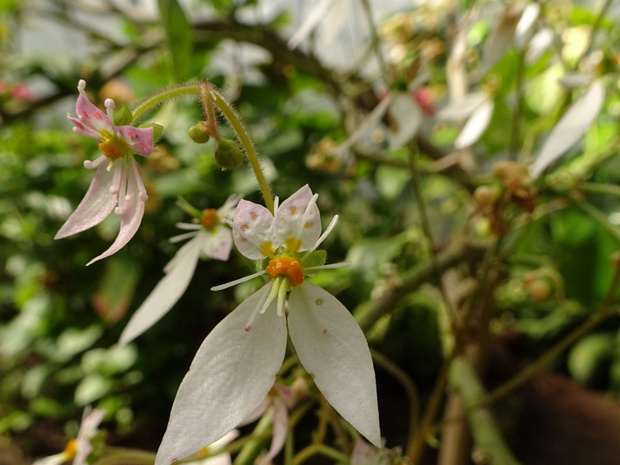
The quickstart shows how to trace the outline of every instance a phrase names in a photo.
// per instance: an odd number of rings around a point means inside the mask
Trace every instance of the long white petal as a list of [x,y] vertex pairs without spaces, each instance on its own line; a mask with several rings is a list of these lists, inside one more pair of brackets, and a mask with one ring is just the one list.
[[327,400],[336,410],[346,420],[374,445],[380,447],[381,441],[374,370],[368,344],[362,331],[348,310],[333,295],[308,281],[293,288],[289,300],[288,325],[291,339],[301,362]]
[[[123,188],[119,193],[119,206],[117,209],[121,218],[121,222],[119,234],[112,245],[104,252],[87,263],[87,266],[97,261],[112,255],[118,251],[128,243],[138,230],[144,213],[145,203],[140,187],[142,183],[139,172],[136,168],[138,163],[132,158],[126,160],[122,160],[123,164],[122,169],[126,171],[127,181],[127,186],[126,193],[123,195]],[[123,202],[121,202],[120,196],[124,197]],[[121,163],[120,159],[117,163]],[[123,186],[121,181],[121,188]]]
[[166,266],[166,275],[156,286],[151,293],[133,315],[120,337],[119,344],[123,345],[135,339],[147,330],[163,317],[173,306],[186,290],[194,273],[199,257],[201,244],[199,237],[195,237],[181,248],[169,263],[175,266]]
[[202,448],[220,438],[252,413],[263,401],[272,387],[285,355],[287,336],[285,318],[277,316],[274,302],[263,315],[257,315],[249,332],[244,330],[251,315],[271,286],[267,285],[256,292],[242,303],[213,329],[198,350],[189,370],[179,388],[172,409],[167,429],[156,457],[155,465],[168,465],[175,459],[182,459],[196,453]]
[[110,171],[107,171],[107,163],[100,163],[94,177],[86,194],[76,209],[55,235],[55,239],[60,239],[81,232],[98,224],[104,220],[113,209],[117,202],[117,195],[112,193],[111,189],[115,172],[122,168],[121,163],[113,165]]
[[552,163],[562,155],[582,137],[597,117],[604,103],[605,89],[601,81],[595,81],[582,96],[571,105],[561,119],[551,131],[531,169],[531,173],[533,178],[537,177]]

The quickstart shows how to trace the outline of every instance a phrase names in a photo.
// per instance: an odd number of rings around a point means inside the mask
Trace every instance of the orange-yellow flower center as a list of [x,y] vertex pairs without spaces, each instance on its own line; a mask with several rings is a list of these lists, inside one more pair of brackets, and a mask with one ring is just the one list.
[[73,460],[75,458],[76,454],[77,443],[76,439],[71,439],[67,444],[64,451],[69,460]]
[[288,257],[285,256],[271,260],[265,271],[274,278],[284,275],[288,277],[292,287],[302,283],[305,275],[301,269],[299,262]]
[[128,143],[124,139],[119,137],[115,133],[114,135],[105,130],[100,132],[103,137],[104,141],[99,144],[99,148],[103,153],[107,157],[114,160],[121,158],[126,155],[131,153],[131,149]]
[[201,224],[203,228],[208,229],[212,226],[217,219],[217,211],[214,209],[205,209],[204,211],[203,209],[203,214],[200,220],[200,224]]

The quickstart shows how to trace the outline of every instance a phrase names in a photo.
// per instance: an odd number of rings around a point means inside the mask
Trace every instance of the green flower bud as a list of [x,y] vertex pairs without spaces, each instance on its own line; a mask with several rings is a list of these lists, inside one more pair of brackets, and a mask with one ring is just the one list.
[[210,139],[211,135],[206,126],[205,122],[200,122],[190,128],[188,132],[189,137],[195,142],[199,144],[207,143]]
[[244,155],[235,142],[231,140],[223,140],[218,145],[215,152],[215,160],[218,166],[223,170],[234,170],[241,166],[244,160]]

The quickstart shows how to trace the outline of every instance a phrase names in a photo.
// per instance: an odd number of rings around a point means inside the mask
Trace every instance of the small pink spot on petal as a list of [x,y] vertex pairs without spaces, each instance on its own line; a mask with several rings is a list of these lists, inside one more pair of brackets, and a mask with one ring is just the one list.
[[100,113],[94,113],[94,117],[99,120],[104,116]]
[[294,206],[292,206],[289,208],[291,215],[295,215],[297,211],[297,208]]
[[250,227],[246,224],[242,225],[240,228],[240,230],[245,231],[247,231],[249,228]]
[[320,332],[322,332],[322,334],[326,334],[328,330],[326,329],[324,329]]
[[253,328],[250,326],[246,326],[244,329],[244,331],[248,332]]
[[256,221],[258,217],[258,216],[255,212],[251,212],[250,215],[253,221]]

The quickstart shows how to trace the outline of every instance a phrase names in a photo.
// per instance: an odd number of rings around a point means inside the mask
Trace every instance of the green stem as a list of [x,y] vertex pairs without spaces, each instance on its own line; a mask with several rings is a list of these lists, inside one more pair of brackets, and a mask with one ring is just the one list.
[[322,444],[312,444],[299,452],[292,460],[292,465],[299,465],[311,457],[317,454],[321,454],[342,463],[349,463],[349,457],[346,455],[336,450]]
[[620,196],[620,186],[612,184],[608,184],[596,183],[585,182],[580,185],[581,189],[584,191],[592,193],[596,193]]
[[258,156],[237,113],[233,110],[216,90],[213,88],[211,92],[214,98],[214,102],[236,132],[243,146],[254,173],[257,180],[267,208],[274,215],[274,201],[263,173],[258,158]]
[[[240,141],[245,151],[258,183],[265,202],[266,206],[273,215],[274,211],[274,201],[270,191],[258,159],[258,156],[248,135],[238,115],[217,90],[211,87],[209,92],[212,97],[214,102],[232,127]],[[132,112],[133,121],[137,120],[149,111],[167,101],[186,96],[196,96],[201,97],[204,84],[190,83],[179,86],[163,90],[149,97],[140,103]],[[209,114],[210,124],[215,124],[215,115]],[[211,102],[206,104],[207,110]]]
[[592,205],[585,201],[577,198],[572,197],[571,200],[577,208],[588,215],[599,224],[603,228],[613,236],[616,241],[620,242],[620,228],[610,222],[605,214],[601,211]]
[[146,465],[152,465],[155,460],[155,453],[130,449],[112,448],[108,448],[112,453],[98,460],[94,465],[123,465],[127,464]]
[[201,84],[195,83],[189,83],[180,86],[164,89],[154,94],[140,102],[138,106],[132,111],[133,121],[135,122],[146,113],[152,110],[165,102],[173,100],[177,98],[189,96],[200,96]]

